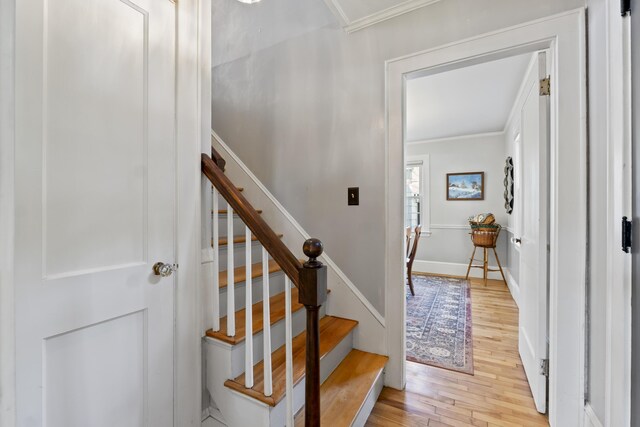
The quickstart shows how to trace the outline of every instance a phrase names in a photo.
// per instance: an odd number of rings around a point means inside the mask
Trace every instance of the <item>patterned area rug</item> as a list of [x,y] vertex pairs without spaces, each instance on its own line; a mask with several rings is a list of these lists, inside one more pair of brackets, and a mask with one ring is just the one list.
[[407,339],[406,343],[407,360],[461,372],[473,375],[473,352],[470,287],[466,280],[446,277],[413,275],[413,282],[416,295],[412,296],[407,285]]

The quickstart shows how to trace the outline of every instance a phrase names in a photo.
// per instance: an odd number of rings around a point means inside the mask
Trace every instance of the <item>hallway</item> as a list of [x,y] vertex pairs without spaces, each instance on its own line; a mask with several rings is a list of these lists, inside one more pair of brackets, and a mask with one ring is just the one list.
[[518,352],[518,309],[504,283],[500,281],[490,280],[486,288],[480,279],[471,279],[471,285],[475,375],[473,376],[407,361],[407,385],[404,391],[384,388],[366,425],[370,427],[379,426],[471,426],[481,427],[502,426],[514,427],[527,426],[548,426],[547,418],[536,411]]

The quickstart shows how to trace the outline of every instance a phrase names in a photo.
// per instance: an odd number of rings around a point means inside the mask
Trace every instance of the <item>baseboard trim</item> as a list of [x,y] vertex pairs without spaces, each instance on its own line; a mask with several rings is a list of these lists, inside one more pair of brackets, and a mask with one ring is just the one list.
[[[419,260],[415,260],[413,266],[413,271],[417,272],[438,274],[456,276],[466,276],[466,272],[469,264],[456,263],[440,262]],[[482,278],[482,270],[473,268],[470,273],[470,277],[478,278]],[[489,279],[502,280],[499,272],[489,272],[488,277]],[[489,266],[489,268],[497,268],[497,266]]]
[[507,285],[511,294],[513,299],[519,308],[519,302],[520,290],[518,282],[515,280],[511,274],[510,269],[506,268],[503,268],[504,273],[507,280]]
[[[306,239],[311,237],[284,207],[240,159],[224,142],[213,129],[210,134],[216,141],[243,171],[273,204],[292,226]],[[385,318],[377,311],[363,294],[359,290],[355,285],[325,252],[320,258],[329,268],[333,270],[355,296],[383,327],[385,326]]]
[[585,403],[584,414],[584,423],[585,427],[603,427],[603,424],[602,424],[593,410],[592,406],[588,403],[586,405]]

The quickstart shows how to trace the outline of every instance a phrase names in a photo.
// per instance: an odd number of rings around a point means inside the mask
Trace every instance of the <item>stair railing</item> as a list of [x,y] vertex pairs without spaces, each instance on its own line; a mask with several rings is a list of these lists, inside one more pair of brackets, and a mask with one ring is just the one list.
[[253,370],[254,362],[253,356],[252,281],[251,241],[254,236],[262,245],[263,315],[263,335],[264,395],[269,396],[273,393],[271,358],[269,271],[269,254],[285,274],[286,405],[286,427],[293,427],[294,414],[293,401],[293,381],[291,283],[298,288],[298,301],[306,308],[305,415],[305,427],[320,427],[320,360],[319,337],[319,311],[327,296],[327,279],[326,266],[316,259],[323,253],[322,243],[317,239],[309,239],[303,243],[303,251],[309,259],[305,263],[300,262],[224,173],[225,161],[212,147],[212,158],[203,153],[201,160],[202,171],[214,187],[213,208],[214,291],[210,302],[214,312],[212,327],[214,331],[220,331],[220,313],[219,309],[220,293],[218,263],[219,257],[218,194],[227,202],[227,336],[235,336],[234,254],[233,215],[237,214],[245,225],[246,302],[245,309],[245,387],[250,388],[254,386]]

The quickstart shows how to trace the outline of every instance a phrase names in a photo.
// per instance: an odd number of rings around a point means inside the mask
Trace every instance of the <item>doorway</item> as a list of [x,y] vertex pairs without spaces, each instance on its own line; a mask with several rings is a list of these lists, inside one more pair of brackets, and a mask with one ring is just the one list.
[[[585,112],[585,65],[583,11],[579,10],[485,35],[454,44],[387,62],[387,109],[388,113],[387,180],[387,254],[403,254],[403,207],[405,153],[404,148],[404,95],[408,79],[418,73],[440,72],[525,53],[548,50],[551,80],[549,101],[550,117],[549,167],[550,172],[549,215],[549,358],[555,362],[549,366],[549,413],[551,425],[567,425],[577,423],[583,413],[583,393],[584,317],[581,309],[584,305],[584,276],[585,254],[570,248],[584,247],[586,235],[586,183],[584,179],[586,166],[586,141],[583,117]],[[398,290],[396,284],[403,279],[404,257],[389,256],[387,267],[387,312],[393,314],[387,317],[388,340],[390,359],[387,371],[387,385],[402,389],[405,384],[406,375],[404,342],[405,330],[404,316],[405,300],[404,289]],[[576,307],[569,310],[559,307]]]
[[[486,285],[489,275],[511,291],[520,308],[517,335],[520,343],[511,350],[521,355],[517,365],[523,365],[537,409],[541,414],[547,411],[547,378],[540,367],[548,360],[548,261],[547,256],[548,228],[548,91],[540,89],[540,82],[548,81],[547,51],[535,51],[433,73],[422,71],[408,75],[405,87],[405,149],[406,167],[405,226],[409,229],[423,230],[422,238],[418,232],[407,235],[412,248],[407,274],[411,292],[407,294],[407,360],[470,374],[474,373],[473,349],[476,336],[472,332],[472,294],[479,297],[483,289],[471,286],[467,278],[480,276]],[[488,292],[496,292],[494,285]]]

